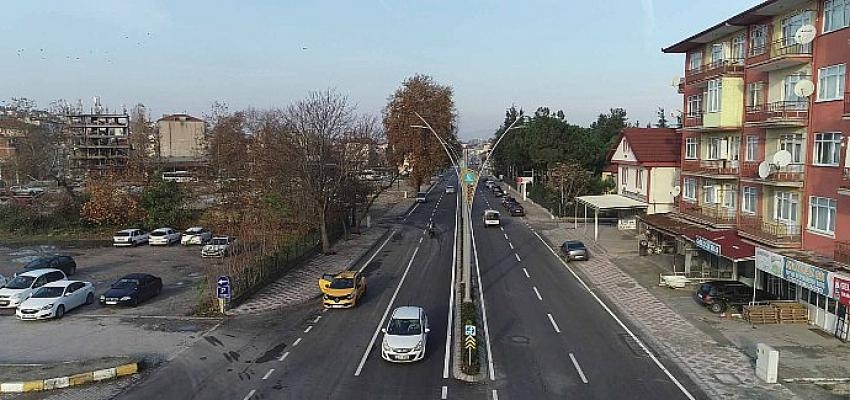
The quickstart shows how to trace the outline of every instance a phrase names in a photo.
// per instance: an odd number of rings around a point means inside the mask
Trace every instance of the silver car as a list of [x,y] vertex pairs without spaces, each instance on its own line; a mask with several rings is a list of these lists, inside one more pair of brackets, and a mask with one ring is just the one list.
[[563,243],[560,248],[563,257],[567,260],[588,260],[590,256],[588,250],[585,245],[581,241],[575,240],[568,240]]

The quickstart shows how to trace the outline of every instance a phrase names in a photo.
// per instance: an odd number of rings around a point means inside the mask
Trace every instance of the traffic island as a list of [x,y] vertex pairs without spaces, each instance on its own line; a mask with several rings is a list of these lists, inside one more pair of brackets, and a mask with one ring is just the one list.
[[140,359],[128,357],[107,357],[99,359],[77,362],[56,363],[48,364],[0,364],[0,393],[17,393],[41,391],[67,388],[114,379],[135,374],[139,372],[141,365]]

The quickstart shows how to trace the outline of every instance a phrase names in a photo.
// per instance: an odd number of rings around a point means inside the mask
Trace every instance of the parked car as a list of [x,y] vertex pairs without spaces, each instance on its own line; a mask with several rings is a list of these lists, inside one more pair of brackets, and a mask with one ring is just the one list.
[[500,224],[500,214],[497,210],[488,209],[484,211],[483,220],[485,227],[494,226],[498,227]]
[[99,303],[106,305],[123,305],[136,306],[143,302],[160,294],[162,289],[162,282],[161,278],[145,273],[135,273],[126,275],[111,285],[110,289],[100,296]]
[[423,359],[426,353],[427,338],[430,331],[424,309],[417,306],[402,306],[395,309],[386,327],[381,330],[384,334],[382,342],[382,359],[393,362],[411,362]]
[[590,257],[589,251],[584,244],[584,243],[578,240],[566,240],[560,247],[561,253],[564,258],[568,260],[588,260]]
[[206,228],[200,227],[190,227],[183,232],[181,239],[181,245],[202,245],[208,243],[212,238],[212,232]]
[[134,246],[148,243],[149,239],[149,234],[141,229],[125,229],[115,233],[113,237],[113,246]]
[[173,243],[178,243],[181,239],[181,234],[172,228],[165,227],[156,229],[150,232],[148,241],[149,245],[169,245]]
[[[711,281],[700,284],[694,294],[694,298],[696,302],[706,307],[713,313],[720,313],[731,307],[739,307],[753,301],[754,293],[754,289],[744,283],[737,281]],[[761,290],[755,290],[755,301],[762,301],[774,300],[776,298],[768,293]]]
[[415,201],[418,203],[426,203],[427,201],[427,192],[418,192]]
[[492,180],[489,179],[485,181],[485,187],[488,189],[492,190],[495,185],[496,187],[496,183]]
[[53,318],[60,319],[69,311],[83,305],[91,305],[94,301],[94,286],[90,282],[59,280],[44,285],[34,291],[31,297],[19,305],[15,315],[21,320],[37,320]]
[[509,212],[511,216],[524,216],[525,214],[524,208],[520,205],[516,203],[512,203],[507,207],[509,208]]
[[62,270],[54,269],[40,269],[22,272],[9,281],[3,288],[0,288],[0,308],[16,308],[25,300],[37,289],[46,284],[51,282],[68,279]]
[[236,239],[228,236],[220,236],[218,237],[213,237],[209,244],[203,246],[201,253],[202,257],[224,257],[228,255],[232,252],[231,248],[235,240]]
[[53,255],[51,256],[47,256],[39,257],[31,261],[24,266],[24,271],[28,271],[49,268],[58,269],[65,273],[66,276],[70,276],[76,273],[77,266],[75,261],[71,256],[57,255]]
[[1,273],[0,275],[0,288],[3,288],[7,282],[7,280]]
[[42,195],[45,193],[45,189],[37,187],[13,186],[12,185],[9,189],[13,196],[22,197],[37,197]]
[[456,193],[456,189],[455,187],[451,185],[447,185],[445,191],[445,193],[449,194],[454,193]]

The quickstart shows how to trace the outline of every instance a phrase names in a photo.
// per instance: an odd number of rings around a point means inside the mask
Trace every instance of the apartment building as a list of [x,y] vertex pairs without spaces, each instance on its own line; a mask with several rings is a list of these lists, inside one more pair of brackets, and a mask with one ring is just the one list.
[[[679,84],[679,93],[683,95],[682,157],[681,161],[682,177],[678,212],[670,216],[680,227],[684,220],[690,224],[686,230],[702,230],[705,238],[723,229],[740,237],[743,243],[754,246],[753,254],[743,254],[746,268],[739,268],[732,276],[783,298],[797,300],[810,307],[810,322],[847,341],[847,309],[850,305],[850,163],[848,140],[850,133],[850,96],[846,93],[847,65],[850,61],[850,0],[769,0],[666,48],[662,52],[684,55],[684,75]],[[696,246],[700,252],[722,252],[723,246],[704,240]],[[665,231],[665,222],[656,219],[647,226]]]
[[125,113],[112,113],[95,111],[94,113],[73,115],[68,116],[68,123],[66,127],[66,137],[69,143],[70,151],[69,157],[71,173],[76,176],[81,176],[87,173],[97,173],[121,171],[126,168],[130,150],[129,135],[129,116]]

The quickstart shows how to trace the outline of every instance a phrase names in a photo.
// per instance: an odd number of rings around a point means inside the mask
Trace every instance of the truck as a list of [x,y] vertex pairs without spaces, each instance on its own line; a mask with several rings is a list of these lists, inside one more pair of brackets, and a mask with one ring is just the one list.
[[350,308],[355,307],[360,300],[365,296],[366,290],[366,280],[359,272],[350,270],[332,274],[324,274],[319,280],[319,287],[323,295],[323,308]]

